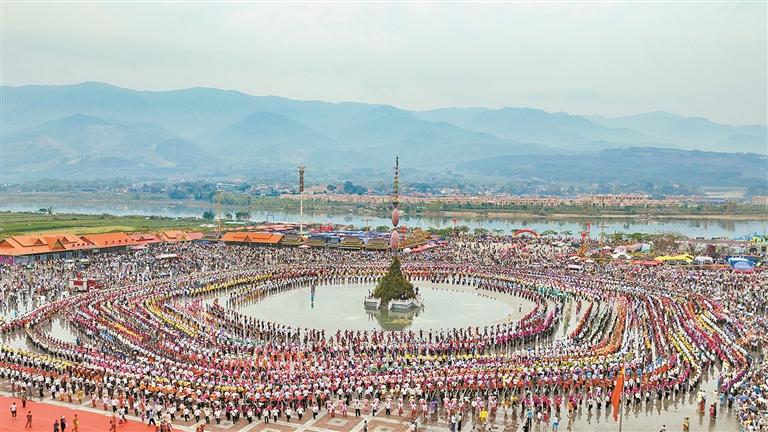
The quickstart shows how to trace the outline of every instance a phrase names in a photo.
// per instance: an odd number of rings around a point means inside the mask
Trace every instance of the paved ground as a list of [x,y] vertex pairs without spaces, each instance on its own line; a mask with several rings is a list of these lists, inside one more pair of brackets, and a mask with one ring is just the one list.
[[[47,399],[43,402],[27,401],[27,409],[33,412],[33,429],[24,429],[26,410],[21,407],[21,401],[4,391],[0,397],[0,432],[50,432],[54,421],[64,415],[70,421],[66,432],[72,432],[72,419],[76,412],[80,421],[79,432],[104,432],[108,430],[110,413],[98,408],[92,408],[88,400],[83,405]],[[345,417],[322,414],[316,419],[306,414],[301,422],[294,418],[289,424],[283,420],[266,424],[260,421],[252,423],[242,420],[236,425],[223,420],[221,425],[207,425],[205,430],[217,432],[361,432],[366,420],[369,432],[407,432],[414,429],[410,417],[387,416],[381,411],[374,418],[368,413],[359,418],[353,416]],[[682,419],[687,416],[691,418],[691,431],[725,432],[738,430],[735,417],[725,410],[714,423],[706,416],[698,416],[692,404],[681,401],[642,410],[627,410],[624,414],[622,431],[631,432],[656,432],[665,424],[670,432],[682,430]],[[594,411],[590,415],[584,408],[570,424],[566,421],[561,422],[560,431],[618,431],[618,424],[614,422],[607,410]],[[522,426],[516,418],[510,417],[505,420],[501,414],[490,422],[493,432],[513,432],[521,430]],[[118,432],[151,432],[154,428],[139,422],[138,418],[129,416],[129,423],[118,426]],[[448,426],[444,419],[425,423],[418,417],[418,430],[425,432],[447,431]],[[194,432],[194,423],[177,421],[173,424],[176,431]],[[11,401],[16,401],[18,408],[18,419],[11,419],[9,411]],[[551,425],[534,425],[534,432],[551,431]],[[478,429],[470,423],[461,428],[466,432]]]
[[[72,422],[76,413],[80,422],[77,432],[107,432],[109,428],[109,416],[102,412],[97,413],[79,407],[67,406],[63,404],[43,403],[32,401],[27,401],[26,408],[22,408],[21,400],[2,396],[0,400],[0,432],[6,432],[15,431],[46,432],[52,431],[54,421],[65,415],[67,422],[66,432],[72,432],[73,428]],[[126,424],[118,426],[118,431],[123,432],[148,432],[148,427],[138,421],[130,421]],[[17,418],[13,419],[10,414],[10,404],[15,401],[17,405]],[[32,412],[32,428],[25,428],[27,411]]]

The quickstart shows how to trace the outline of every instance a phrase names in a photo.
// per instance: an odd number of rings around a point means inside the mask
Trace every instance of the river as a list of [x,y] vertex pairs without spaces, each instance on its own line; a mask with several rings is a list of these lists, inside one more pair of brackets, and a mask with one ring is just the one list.
[[[497,218],[478,216],[478,217],[456,217],[456,225],[466,225],[471,229],[480,228],[507,233],[523,228],[531,229],[541,232],[548,230],[560,232],[568,231],[574,234],[584,231],[588,222],[592,223],[592,237],[598,237],[601,231],[607,234],[618,232],[635,232],[652,233],[675,232],[691,237],[716,238],[740,238],[758,233],[763,235],[768,229],[768,220],[703,219],[699,218],[659,218],[647,219],[586,217],[582,218],[532,217],[509,217]],[[119,216],[133,215],[175,217],[200,217],[205,208],[180,204],[163,204],[132,201],[124,205],[119,203],[95,204],[51,203],[56,213],[99,214],[109,214]],[[369,216],[354,214],[305,213],[304,223],[327,223],[349,225],[360,227],[390,226],[389,218],[384,216]],[[410,216],[406,214],[401,219],[401,224],[408,227],[441,228],[453,226],[453,217]],[[287,222],[298,223],[300,219],[298,213],[292,210],[280,211],[261,211],[251,209],[251,221]],[[12,200],[7,196],[0,205],[0,211],[35,211],[42,206],[37,203]]]

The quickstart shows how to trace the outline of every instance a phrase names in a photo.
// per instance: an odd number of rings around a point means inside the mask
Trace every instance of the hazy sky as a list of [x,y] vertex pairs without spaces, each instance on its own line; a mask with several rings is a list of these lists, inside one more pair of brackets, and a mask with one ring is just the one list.
[[100,81],[137,89],[168,89],[201,86],[240,90],[255,95],[269,94],[301,99],[349,100],[390,104],[405,108],[422,109],[446,106],[528,106],[554,111],[615,116],[655,110],[663,110],[730,123],[766,123],[766,50],[767,28],[766,3],[668,3],[491,4],[381,3],[372,4],[122,3],[10,3],[2,1],[2,85],[53,84]]

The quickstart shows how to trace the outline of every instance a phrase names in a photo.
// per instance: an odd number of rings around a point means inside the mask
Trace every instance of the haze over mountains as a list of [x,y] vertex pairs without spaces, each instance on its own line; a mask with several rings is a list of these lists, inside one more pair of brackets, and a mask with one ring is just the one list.
[[[249,174],[259,171],[283,169],[304,163],[319,171],[341,173],[388,167],[395,154],[400,155],[406,168],[439,174],[449,169],[483,176],[540,178],[553,181],[614,181],[628,177],[640,181],[652,176],[716,185],[747,185],[766,180],[766,125],[734,126],[662,112],[654,112],[619,118],[589,117],[524,108],[448,108],[415,112],[384,105],[294,100],[271,96],[251,96],[239,92],[202,88],[155,92],[131,90],[100,83],[84,83],[79,85],[2,87],[2,136],[2,168],[5,179],[100,177],[237,172]],[[590,171],[615,160],[615,168],[590,177]],[[629,176],[634,161],[643,160]],[[655,167],[650,173],[641,166]]]

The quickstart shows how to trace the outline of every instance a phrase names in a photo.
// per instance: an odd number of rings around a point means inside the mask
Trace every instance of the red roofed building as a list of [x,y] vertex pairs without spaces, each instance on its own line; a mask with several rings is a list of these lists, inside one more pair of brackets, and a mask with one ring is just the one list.
[[46,260],[54,257],[61,258],[73,258],[81,256],[83,251],[93,247],[90,243],[79,237],[71,234],[50,234],[52,235],[29,236],[14,236],[3,239],[0,243],[0,257],[3,257],[1,262],[28,262],[42,260]]
[[71,250],[80,250],[89,248],[90,244],[85,241],[80,237],[76,235],[72,234],[65,233],[63,234],[57,234],[43,235],[42,237],[44,238],[51,244],[52,241],[61,243],[66,249]]
[[[171,243],[176,242],[182,242],[196,240],[196,236],[189,232],[178,230],[171,230],[169,231],[159,232],[157,235],[162,241]],[[202,233],[196,233],[200,234],[200,238],[202,238]]]
[[41,236],[13,236],[3,239],[0,243],[0,251],[4,255],[18,256],[22,255],[33,254],[46,253],[51,251],[47,242]]
[[190,232],[186,232],[188,239],[192,241],[203,240],[204,236],[205,235],[201,232],[197,232],[194,231]]
[[283,237],[283,234],[267,232],[227,232],[222,236],[221,240],[225,242],[251,244],[277,245]]
[[106,233],[102,234],[87,234],[80,237],[90,243],[96,248],[120,248],[139,244],[132,237],[125,233]]
[[145,247],[152,244],[199,240],[203,240],[203,233],[199,232],[173,231],[168,231],[156,234],[146,233],[135,233],[131,234],[121,233],[88,234],[80,236],[68,233],[54,234],[13,236],[0,240],[0,263],[25,263],[56,258],[79,258],[94,252],[114,250],[125,250],[130,247]]
[[156,235],[147,233],[134,233],[129,236],[139,245],[144,245],[158,243],[163,242]]

